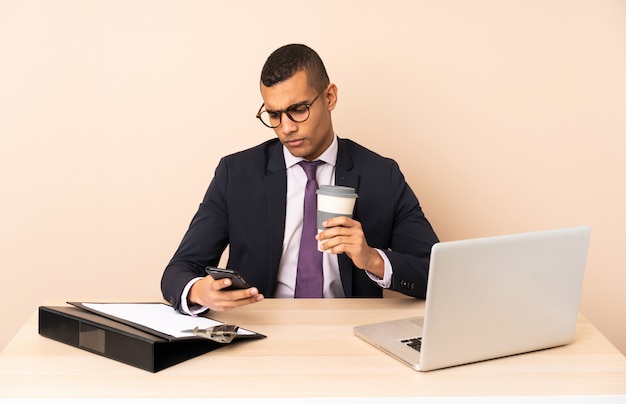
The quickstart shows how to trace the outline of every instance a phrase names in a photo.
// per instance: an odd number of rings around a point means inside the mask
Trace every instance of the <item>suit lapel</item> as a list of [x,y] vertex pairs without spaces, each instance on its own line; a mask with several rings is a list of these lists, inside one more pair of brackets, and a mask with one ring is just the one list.
[[[354,188],[358,194],[359,177],[358,173],[353,168],[353,161],[345,140],[338,139],[338,153],[335,171],[335,185],[345,186]],[[341,280],[345,295],[349,297],[353,296],[352,283],[352,262],[346,254],[339,254],[338,259]]]
[[272,147],[270,147],[265,178],[264,178],[269,225],[270,267],[270,284],[271,296],[273,296],[276,288],[278,270],[282,251],[282,245],[284,237],[284,231],[286,212],[286,203],[287,181],[285,164],[282,145],[279,141]]

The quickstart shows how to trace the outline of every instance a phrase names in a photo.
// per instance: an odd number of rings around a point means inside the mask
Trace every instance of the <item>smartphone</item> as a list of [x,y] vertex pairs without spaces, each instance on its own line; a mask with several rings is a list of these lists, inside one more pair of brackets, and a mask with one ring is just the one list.
[[208,266],[205,271],[212,277],[217,280],[217,279],[230,278],[232,283],[229,287],[222,289],[225,290],[246,289],[251,287],[240,274],[236,270],[219,268]]

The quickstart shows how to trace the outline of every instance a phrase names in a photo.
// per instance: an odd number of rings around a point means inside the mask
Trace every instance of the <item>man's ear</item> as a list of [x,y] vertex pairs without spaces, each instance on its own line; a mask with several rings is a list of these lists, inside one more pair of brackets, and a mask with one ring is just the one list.
[[330,111],[334,110],[336,106],[337,102],[337,97],[338,89],[336,85],[332,83],[331,84],[330,83],[325,91],[326,108]]

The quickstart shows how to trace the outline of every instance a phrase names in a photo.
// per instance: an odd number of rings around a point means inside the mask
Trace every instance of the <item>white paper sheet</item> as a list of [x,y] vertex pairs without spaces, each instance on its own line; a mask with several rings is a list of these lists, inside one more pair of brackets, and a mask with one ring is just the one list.
[[[187,333],[181,331],[192,329],[197,326],[201,329],[225,323],[199,316],[195,317],[182,314],[178,312],[168,305],[160,303],[82,303],[85,307],[128,321],[153,329],[156,331],[175,337],[188,337],[193,334]],[[254,335],[251,331],[239,328],[238,335]]]

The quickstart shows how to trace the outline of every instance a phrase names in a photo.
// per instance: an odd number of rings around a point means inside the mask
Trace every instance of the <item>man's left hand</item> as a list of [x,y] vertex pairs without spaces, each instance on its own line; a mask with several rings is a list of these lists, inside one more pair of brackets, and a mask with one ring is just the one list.
[[384,262],[382,258],[376,250],[368,245],[360,222],[345,216],[339,216],[326,220],[323,224],[327,229],[318,234],[316,238],[323,241],[321,244],[321,249],[326,252],[334,254],[345,253],[353,262],[358,268],[366,270],[381,278],[384,278]]

